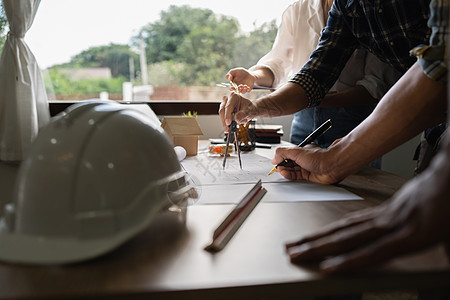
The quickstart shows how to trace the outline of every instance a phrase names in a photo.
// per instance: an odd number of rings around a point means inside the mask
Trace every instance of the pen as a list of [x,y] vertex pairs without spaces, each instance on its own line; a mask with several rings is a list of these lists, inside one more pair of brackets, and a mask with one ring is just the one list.
[[[332,127],[332,123],[330,119],[329,119],[316,129],[299,144],[298,143],[298,147],[303,147],[311,142],[323,134],[327,131]],[[273,174],[277,169],[280,166],[284,166],[290,162],[292,161],[289,159],[285,159],[280,163],[275,166],[269,173],[269,175]]]

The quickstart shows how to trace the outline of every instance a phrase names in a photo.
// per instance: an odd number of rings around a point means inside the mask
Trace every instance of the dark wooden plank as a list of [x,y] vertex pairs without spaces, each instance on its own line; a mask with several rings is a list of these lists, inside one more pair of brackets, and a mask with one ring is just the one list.
[[[219,102],[206,102],[184,101],[160,101],[138,102],[128,102],[116,101],[119,103],[126,105],[127,103],[130,104],[144,103],[150,106],[151,109],[158,115],[181,115],[190,111],[195,112],[199,115],[217,115],[220,104]],[[79,103],[78,101],[49,101],[50,116],[54,116],[74,104]]]

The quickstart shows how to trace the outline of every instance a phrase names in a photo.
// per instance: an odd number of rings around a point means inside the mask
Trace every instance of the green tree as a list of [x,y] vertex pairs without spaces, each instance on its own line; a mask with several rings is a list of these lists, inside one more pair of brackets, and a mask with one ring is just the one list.
[[172,61],[164,61],[162,62],[154,63],[149,65],[148,72],[148,78],[150,83],[155,86],[181,86],[185,85],[180,75],[183,73],[185,68],[186,68],[186,64],[182,63],[176,63]]
[[178,49],[190,33],[197,28],[208,27],[217,22],[216,17],[212,11],[207,9],[192,8],[186,5],[182,6],[177,6],[171,5],[167,11],[161,11],[160,20],[149,24],[143,27],[138,35],[132,39],[134,45],[139,47],[139,39],[143,37],[146,47],[147,59],[148,63],[152,63],[171,60],[176,61],[184,61],[184,57],[178,57]]
[[233,20],[228,18],[222,17],[206,27],[195,27],[186,37],[177,50],[177,57],[183,58],[183,62],[189,65],[189,68],[185,68],[183,73],[180,75],[185,83],[189,85],[215,85],[218,81],[223,80],[224,75],[232,65],[231,57],[236,44],[236,35],[238,31],[238,24]]
[[256,27],[249,35],[244,35],[238,38],[237,47],[234,48],[233,57],[233,65],[248,68],[256,64],[260,58],[268,52],[272,47],[273,43],[275,39],[278,28],[275,20],[267,23],[262,24],[260,27]]
[[[271,49],[277,30],[275,20],[257,27],[249,34],[240,34],[239,25],[234,18],[216,15],[209,9],[192,8],[188,6],[170,6],[168,10],[162,12],[160,20],[143,27],[138,35],[132,38],[134,46],[138,46],[142,38],[146,45],[146,53],[151,72],[161,71],[157,74],[149,74],[150,83],[156,85],[162,82],[161,78],[169,75],[172,79],[166,82],[174,82],[173,77],[177,78],[181,85],[212,85],[223,80],[226,72],[233,67],[249,67],[257,62],[259,58]],[[157,83],[151,78],[158,78]]]
[[140,37],[144,40],[146,47],[147,61],[151,64],[163,62],[170,62],[184,65],[177,75],[181,78],[181,82],[186,85],[210,85],[222,79],[226,71],[231,65],[231,60],[239,28],[237,21],[233,18],[215,15],[210,9],[193,8],[186,6],[170,6],[168,10],[161,13],[161,19],[142,28],[138,36],[133,38],[134,45],[138,46]]
[[0,1],[0,51],[3,47],[3,45],[6,39],[6,32],[8,24],[5,12],[4,13],[3,3],[4,2]]
[[[74,68],[82,68],[107,67],[111,69],[111,73],[113,77],[117,77],[121,76],[126,78],[130,78],[130,69],[129,64],[130,56],[136,68],[139,71],[138,55],[130,49],[128,45],[110,44],[111,45],[92,47],[72,57],[69,63],[62,64],[55,67]],[[134,78],[137,74],[133,74]]]

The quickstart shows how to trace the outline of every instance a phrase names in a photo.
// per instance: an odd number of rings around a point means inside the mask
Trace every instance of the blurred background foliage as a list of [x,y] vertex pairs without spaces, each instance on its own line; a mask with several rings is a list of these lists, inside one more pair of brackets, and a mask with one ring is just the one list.
[[[247,68],[255,64],[259,58],[269,51],[275,38],[277,30],[275,20],[257,27],[250,33],[242,33],[238,21],[232,17],[217,15],[209,9],[193,8],[189,6],[172,6],[161,12],[160,19],[141,28],[136,35],[131,37],[129,45],[114,44],[92,47],[74,56],[66,63],[52,66],[46,69],[44,77],[49,94],[90,94],[105,91],[112,93],[121,93],[123,81],[131,81],[136,85],[142,84],[140,61],[140,53],[144,49],[147,65],[148,84],[155,86],[213,86],[217,83],[225,80],[224,76],[229,69],[235,67],[243,67]],[[110,78],[72,78],[67,70],[74,70],[84,68],[110,68]],[[7,32],[7,21],[2,7],[0,7],[0,48],[5,41]]]
[[3,7],[3,3],[4,2],[0,1],[0,51],[3,47],[3,45],[6,39],[7,28],[8,24],[7,20]]

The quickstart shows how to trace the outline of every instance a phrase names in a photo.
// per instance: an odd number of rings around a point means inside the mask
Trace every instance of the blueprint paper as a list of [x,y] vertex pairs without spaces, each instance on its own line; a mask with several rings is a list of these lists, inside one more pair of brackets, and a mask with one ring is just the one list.
[[201,153],[196,156],[188,157],[182,161],[182,165],[185,171],[197,178],[202,185],[222,185],[251,183],[255,184],[260,178],[263,183],[268,182],[273,182],[286,181],[283,177],[277,173],[269,176],[268,173],[274,167],[271,163],[271,159],[249,152],[245,153],[241,153],[242,171],[240,168],[238,159],[235,153],[228,157],[225,169],[223,167],[223,157],[217,156],[211,156],[207,153]]
[[323,185],[299,181],[291,181],[284,178],[278,173],[268,176],[269,171],[274,167],[271,163],[271,159],[250,152],[241,154],[243,170],[240,169],[238,160],[236,156],[232,156],[228,158],[226,168],[222,167],[223,157],[211,157],[206,152],[183,160],[182,165],[197,186],[200,197],[196,204],[236,204],[241,200],[259,179],[261,179],[264,187],[268,192],[261,201],[265,202],[287,202],[322,201],[362,200],[362,198],[350,192],[343,188],[332,185]]

